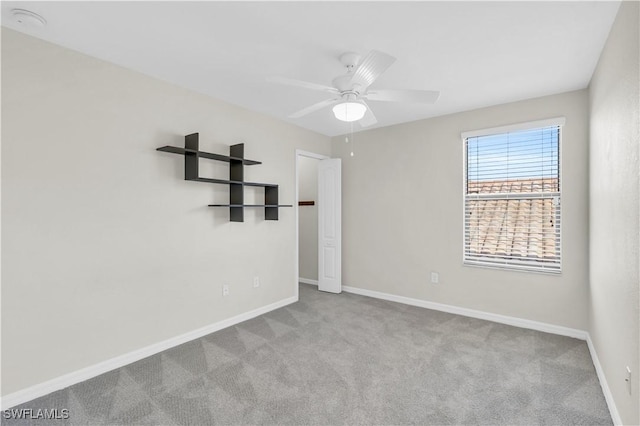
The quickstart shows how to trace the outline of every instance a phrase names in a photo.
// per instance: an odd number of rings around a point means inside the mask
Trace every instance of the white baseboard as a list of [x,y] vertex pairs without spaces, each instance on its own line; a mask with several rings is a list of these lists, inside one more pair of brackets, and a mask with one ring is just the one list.
[[179,345],[242,322],[298,301],[298,298],[294,296],[212,324],[148,346],[116,357],[82,369],[7,395],[1,398],[0,407],[4,410],[92,378],[107,372],[127,365],[150,356]]
[[316,280],[305,278],[300,278],[297,280],[301,283],[303,283],[318,286],[318,280]]
[[539,331],[586,340],[588,335],[586,331],[535,321],[481,311],[433,302],[385,293],[359,288],[347,286],[342,286],[344,291],[352,293],[376,298],[405,304],[470,317]]
[[614,425],[623,425],[611,392],[589,333],[586,331],[545,323],[470,309],[412,298],[343,285],[342,289],[347,292],[390,301],[466,316],[529,329],[575,338],[586,341],[599,381],[613,421]]
[[614,400],[603,370],[598,357],[590,335],[588,335],[586,340],[597,375],[607,404],[614,424],[617,425],[623,425],[622,421]]

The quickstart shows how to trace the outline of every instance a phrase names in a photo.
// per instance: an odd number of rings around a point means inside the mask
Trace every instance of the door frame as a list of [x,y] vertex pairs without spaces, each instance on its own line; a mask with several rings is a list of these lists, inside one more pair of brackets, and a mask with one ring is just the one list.
[[295,285],[294,294],[297,301],[299,298],[299,226],[299,181],[299,157],[305,157],[320,160],[330,159],[332,157],[325,155],[299,149],[296,149],[295,154],[295,202],[294,206],[295,210],[295,257],[294,261],[295,269],[294,267],[295,274],[294,283]]

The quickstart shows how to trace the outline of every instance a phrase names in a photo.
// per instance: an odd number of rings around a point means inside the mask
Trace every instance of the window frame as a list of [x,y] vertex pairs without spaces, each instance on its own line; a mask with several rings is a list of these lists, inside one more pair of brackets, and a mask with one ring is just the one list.
[[[463,166],[462,185],[462,266],[469,267],[484,268],[518,272],[537,273],[556,276],[562,274],[563,268],[563,246],[562,241],[563,237],[562,214],[562,196],[564,183],[562,179],[563,166],[562,161],[562,154],[564,127],[566,121],[565,117],[558,117],[548,119],[518,123],[504,126],[461,132],[463,153],[462,158]],[[511,259],[506,259],[502,262],[490,261],[478,259],[468,258],[467,247],[467,201],[469,200],[467,192],[468,176],[468,160],[467,139],[475,137],[496,135],[514,132],[540,129],[548,127],[559,127],[558,142],[558,171],[559,191],[551,197],[557,197],[559,202],[556,215],[556,220],[560,225],[556,239],[558,246],[558,258],[557,267],[551,268],[544,265],[536,265],[529,262],[518,262]],[[535,198],[550,198],[542,193],[522,193],[522,196],[517,193],[513,193],[511,199],[520,197],[528,199]],[[495,196],[499,199],[509,199],[509,197]],[[492,194],[487,194],[486,198],[492,198]]]

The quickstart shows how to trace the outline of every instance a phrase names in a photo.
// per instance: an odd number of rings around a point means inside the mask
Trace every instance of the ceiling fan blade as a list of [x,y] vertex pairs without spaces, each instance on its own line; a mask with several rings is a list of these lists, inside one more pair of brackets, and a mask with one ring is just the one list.
[[363,96],[370,100],[381,101],[415,103],[420,103],[431,104],[436,102],[440,95],[440,91],[414,90],[370,90]]
[[378,122],[376,118],[368,104],[367,105],[364,101],[360,101],[367,107],[367,109],[363,118],[358,121],[361,127],[367,127],[375,124]]
[[357,67],[351,80],[352,84],[356,84],[360,85],[360,90],[363,90],[370,85],[396,61],[396,58],[385,53],[373,50],[369,54],[362,59]]
[[270,76],[272,77],[267,77],[267,81],[270,82],[285,85],[299,87],[308,89],[312,90],[329,92],[330,93],[337,94],[340,92],[338,90],[332,87],[314,83],[299,80],[276,76]]
[[299,118],[321,109],[330,105],[338,101],[339,101],[339,97],[334,99],[328,99],[312,105],[305,108],[294,113],[288,116],[290,118]]

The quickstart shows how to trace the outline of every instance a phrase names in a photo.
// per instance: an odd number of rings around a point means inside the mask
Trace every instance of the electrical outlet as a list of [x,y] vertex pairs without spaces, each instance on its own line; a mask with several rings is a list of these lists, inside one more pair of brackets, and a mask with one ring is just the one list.
[[631,396],[632,392],[631,371],[629,366],[626,366],[626,376],[625,381],[627,382],[627,386],[629,394],[630,394]]
[[225,284],[222,288],[222,292],[223,296],[228,296],[229,294],[229,285]]
[[260,287],[260,281],[259,276],[254,276],[253,281],[253,287],[256,288]]
[[439,284],[439,273],[435,272],[431,272],[431,283],[437,284],[438,282]]

